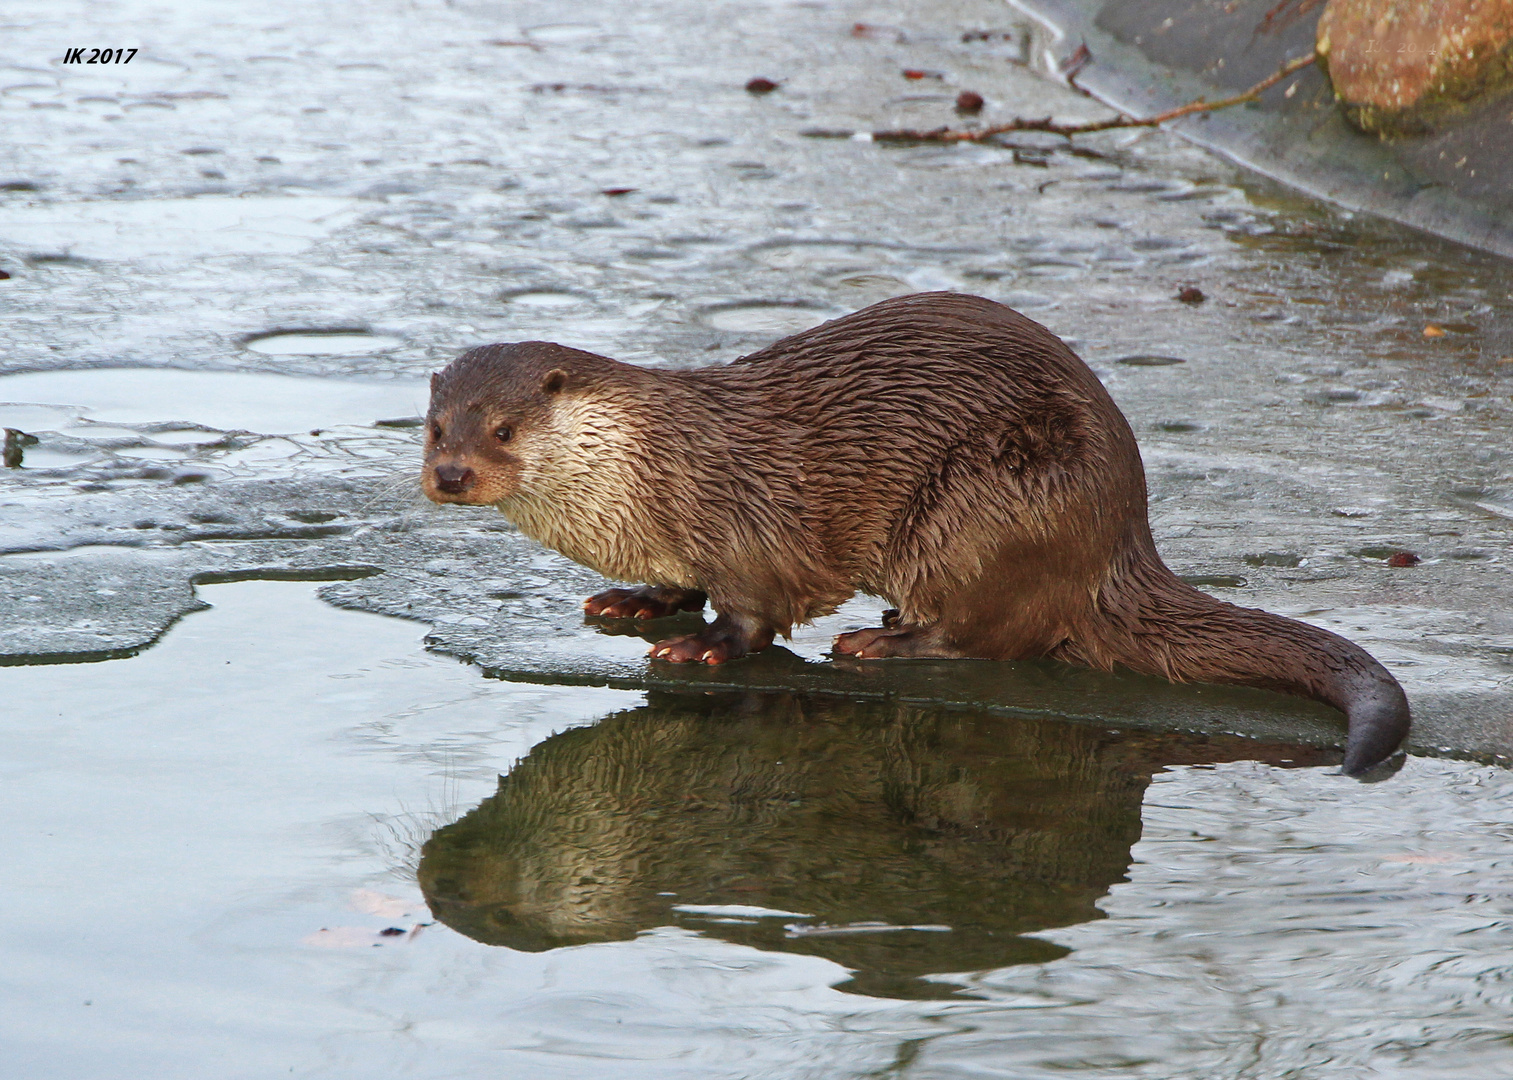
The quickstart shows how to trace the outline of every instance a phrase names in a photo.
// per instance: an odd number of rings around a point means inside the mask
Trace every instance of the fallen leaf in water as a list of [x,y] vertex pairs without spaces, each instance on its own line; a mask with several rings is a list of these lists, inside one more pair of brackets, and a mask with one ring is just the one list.
[[985,103],[984,98],[976,91],[964,90],[957,97],[955,107],[960,113],[975,114],[981,111]]

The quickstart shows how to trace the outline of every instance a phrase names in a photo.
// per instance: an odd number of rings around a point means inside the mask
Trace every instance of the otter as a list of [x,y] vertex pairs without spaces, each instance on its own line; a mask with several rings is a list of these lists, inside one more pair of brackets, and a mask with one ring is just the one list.
[[860,658],[919,657],[1016,660],[1045,657],[1107,670],[1117,666],[1170,679],[1270,688],[1325,702],[1348,716],[1344,772],[1359,776],[1395,753],[1410,727],[1409,703],[1395,678],[1360,646],[1309,624],[1220,601],[1182,582],[1162,563],[1148,525],[1145,473],[1131,427],[1093,372],[1052,332],[1003,304],[964,294],[928,293],[891,299],[785,339],[728,365],[688,370],[650,369],[542,341],[473,348],[433,377],[422,485],[436,503],[493,504],[529,536],[612,579],[647,584],[601,591],[583,605],[590,616],[649,619],[712,605],[718,615],[701,632],[661,640],[649,652],[658,661],[720,663],[763,649],[796,626],[832,612],[858,590],[889,601],[881,626],[838,635],[833,653]]

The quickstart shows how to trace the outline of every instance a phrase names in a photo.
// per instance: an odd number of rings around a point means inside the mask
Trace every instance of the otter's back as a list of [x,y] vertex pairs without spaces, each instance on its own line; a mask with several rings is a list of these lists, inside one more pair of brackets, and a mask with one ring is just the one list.
[[729,403],[772,418],[791,437],[793,462],[829,547],[849,557],[858,579],[875,578],[885,561],[900,558],[958,558],[966,548],[979,552],[1017,525],[1051,544],[1069,523],[1097,547],[1112,545],[1120,523],[1145,512],[1144,478],[1132,432],[1095,375],[1054,334],[1010,308],[978,297],[936,292],[897,298],[789,338],[708,375],[712,392],[744,401]]

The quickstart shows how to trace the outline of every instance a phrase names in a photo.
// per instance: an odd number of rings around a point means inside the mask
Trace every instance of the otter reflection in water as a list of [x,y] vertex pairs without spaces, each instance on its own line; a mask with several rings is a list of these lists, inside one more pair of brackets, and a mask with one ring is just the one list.
[[[1338,755],[1235,738],[1111,731],[1079,724],[776,694],[690,695],[653,692],[649,704],[548,738],[501,780],[497,792],[464,818],[435,832],[423,849],[418,878],[435,917],[477,941],[529,951],[631,938],[644,929],[675,924],[757,948],[820,955],[855,972],[845,989],[888,996],[939,997],[955,988],[918,977],[1050,960],[1066,950],[1023,934],[1101,917],[1094,902],[1125,875],[1132,845],[1140,836],[1142,795],[1153,771],[1164,765],[1255,758],[1324,764]],[[807,916],[753,917],[681,909],[736,904]]]

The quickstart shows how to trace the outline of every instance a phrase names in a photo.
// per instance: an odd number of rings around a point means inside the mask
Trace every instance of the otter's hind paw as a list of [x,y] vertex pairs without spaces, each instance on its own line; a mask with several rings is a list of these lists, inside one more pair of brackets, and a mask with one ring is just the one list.
[[849,655],[864,659],[893,657],[938,658],[960,658],[966,654],[945,642],[938,631],[932,628],[900,626],[896,621],[890,626],[864,629],[839,635],[833,641],[832,652],[838,655]]

